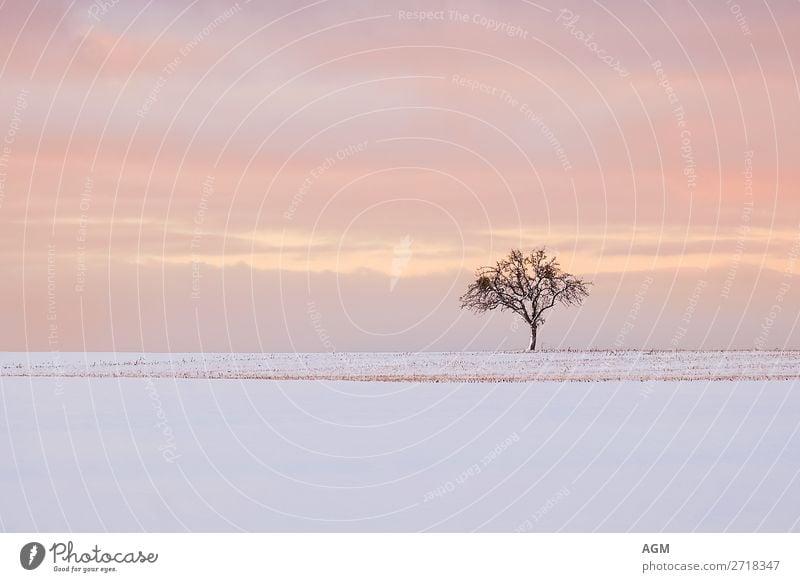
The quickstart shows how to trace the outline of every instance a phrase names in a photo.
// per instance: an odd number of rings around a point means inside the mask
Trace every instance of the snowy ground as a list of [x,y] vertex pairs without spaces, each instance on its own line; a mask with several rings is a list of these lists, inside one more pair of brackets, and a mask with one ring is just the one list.
[[[0,361],[0,528],[7,531],[238,531],[696,531],[800,531],[800,388],[796,353],[574,353],[535,354],[441,354],[301,356],[303,380],[218,378],[227,372],[247,376],[293,372],[291,355],[183,356],[145,355],[144,362],[115,365],[138,358],[127,354],[65,355],[54,365],[52,354],[5,354]],[[367,360],[374,364],[371,375],[394,382],[319,379],[365,372]],[[541,369],[549,380],[513,381],[516,377],[534,378]],[[440,381],[436,383],[401,380],[407,377]],[[552,380],[559,370],[568,381]]]
[[362,353],[168,354],[96,353],[10,353],[0,354],[0,376],[124,377],[235,378],[282,380],[337,380],[421,382],[480,382],[658,380],[786,380],[800,378],[800,351],[653,351],[628,351],[483,352]]

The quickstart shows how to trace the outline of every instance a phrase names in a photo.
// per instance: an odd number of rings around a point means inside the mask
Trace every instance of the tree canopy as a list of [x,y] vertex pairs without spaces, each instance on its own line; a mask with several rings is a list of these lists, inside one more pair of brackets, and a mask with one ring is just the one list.
[[477,270],[475,280],[469,285],[465,294],[460,299],[462,308],[481,313],[499,308],[512,311],[522,317],[531,328],[531,350],[535,349],[537,328],[545,322],[544,316],[545,312],[557,305],[579,305],[588,296],[590,283],[562,270],[555,256],[549,257],[545,248],[537,248],[527,255],[517,249],[511,250],[508,256],[500,260],[493,266],[482,267]]

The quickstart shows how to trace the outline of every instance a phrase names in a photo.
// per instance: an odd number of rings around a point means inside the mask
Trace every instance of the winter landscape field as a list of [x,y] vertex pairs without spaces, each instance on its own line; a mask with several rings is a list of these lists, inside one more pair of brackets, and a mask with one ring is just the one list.
[[6,531],[603,531],[800,531],[800,437],[800,352],[718,352],[556,351],[552,352],[264,354],[5,353],[0,360],[0,455],[4,468],[0,482],[0,528]]
[[115,580],[446,581],[575,580],[707,579],[800,580],[800,380],[800,0],[673,2],[505,0],[289,0],[51,1],[0,0],[0,535],[0,582],[114,572]]

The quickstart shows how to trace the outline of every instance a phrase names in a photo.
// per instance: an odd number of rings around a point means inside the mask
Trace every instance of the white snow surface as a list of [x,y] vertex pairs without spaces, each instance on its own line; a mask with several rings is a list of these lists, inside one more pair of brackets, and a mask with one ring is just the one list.
[[7,353],[0,355],[0,375],[9,376],[226,378],[237,379],[385,381],[414,382],[477,382],[659,380],[788,380],[800,378],[800,351],[643,351],[623,350],[617,351],[483,352],[356,353],[256,353],[161,354],[105,353]]
[[0,529],[13,532],[56,531],[608,531],[800,531],[800,391],[795,352],[544,352],[537,354],[349,354],[319,355],[59,354],[3,354],[0,381]]

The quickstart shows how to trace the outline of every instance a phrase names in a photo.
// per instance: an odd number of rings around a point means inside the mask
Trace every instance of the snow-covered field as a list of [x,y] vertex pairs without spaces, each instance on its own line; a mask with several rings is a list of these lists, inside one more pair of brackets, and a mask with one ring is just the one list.
[[113,353],[0,353],[0,376],[225,378],[230,379],[391,381],[410,382],[480,382],[658,380],[784,380],[800,378],[800,351],[629,351],[480,352],[365,353],[151,354]]
[[5,354],[0,359],[0,528],[9,531],[238,531],[800,531],[800,387],[797,352],[554,352],[534,354],[462,354],[208,355],[60,354]]

